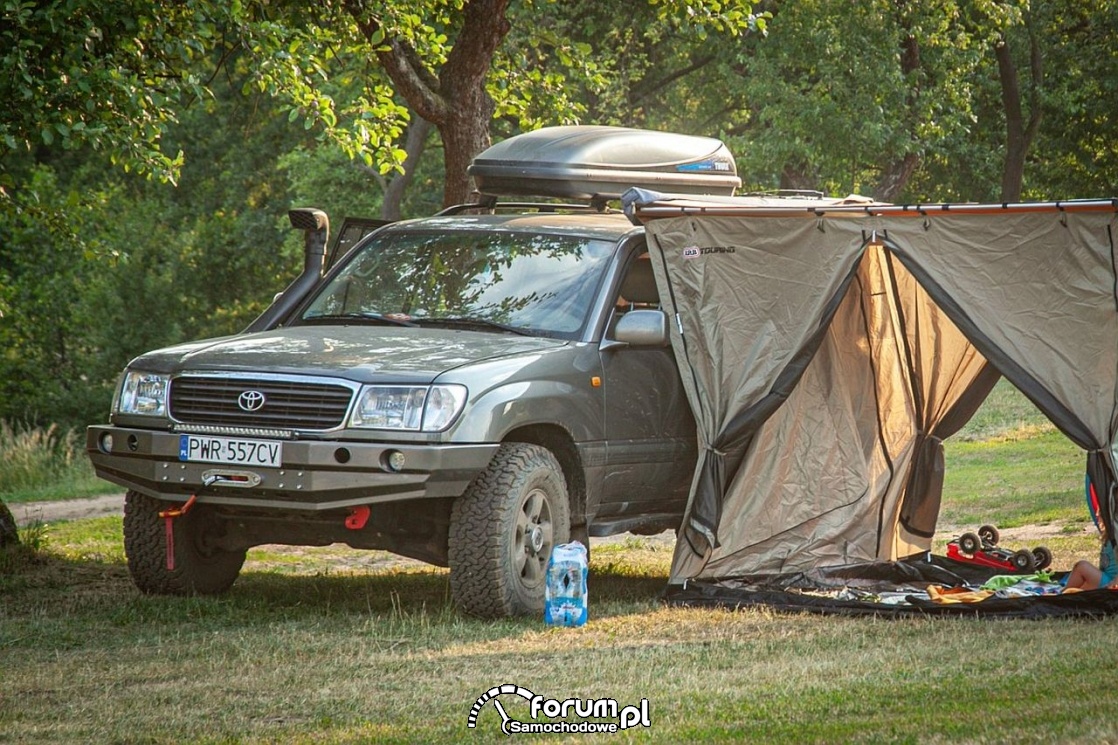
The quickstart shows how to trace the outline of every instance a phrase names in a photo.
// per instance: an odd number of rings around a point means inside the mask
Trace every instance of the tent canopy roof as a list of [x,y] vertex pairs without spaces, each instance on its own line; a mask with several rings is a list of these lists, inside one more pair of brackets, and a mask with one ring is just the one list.
[[880,202],[855,194],[842,198],[826,198],[814,199],[790,197],[744,196],[736,197],[665,194],[633,187],[622,197],[627,213],[635,222],[646,223],[652,220],[683,215],[773,217],[803,217],[840,216],[861,217],[883,215],[899,217],[924,218],[952,214],[1000,214],[1036,212],[1118,212],[1118,198],[1084,199],[1044,202],[1000,203],[937,203],[893,204]]

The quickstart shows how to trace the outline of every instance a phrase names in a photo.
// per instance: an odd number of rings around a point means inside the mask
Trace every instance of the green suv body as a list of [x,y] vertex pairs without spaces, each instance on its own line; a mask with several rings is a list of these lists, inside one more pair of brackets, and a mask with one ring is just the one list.
[[218,593],[233,585],[249,547],[262,544],[324,545],[337,542],[389,551],[450,568],[451,595],[462,610],[485,617],[534,612],[542,608],[545,566],[552,547],[574,537],[657,532],[680,525],[696,458],[696,429],[671,349],[642,230],[615,211],[538,208],[471,209],[379,227],[326,261],[321,213],[308,222],[308,269],[246,333],[169,347],[134,358],[122,376],[109,424],[89,427],[86,448],[99,476],[126,487],[125,546],[132,578],[145,593]]

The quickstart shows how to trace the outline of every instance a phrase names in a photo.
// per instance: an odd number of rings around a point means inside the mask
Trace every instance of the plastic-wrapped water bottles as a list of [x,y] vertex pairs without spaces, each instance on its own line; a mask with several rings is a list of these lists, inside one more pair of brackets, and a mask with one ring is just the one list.
[[545,593],[544,621],[548,626],[581,626],[586,623],[588,615],[587,580],[588,570],[588,553],[586,548],[579,540],[555,546],[548,561]]

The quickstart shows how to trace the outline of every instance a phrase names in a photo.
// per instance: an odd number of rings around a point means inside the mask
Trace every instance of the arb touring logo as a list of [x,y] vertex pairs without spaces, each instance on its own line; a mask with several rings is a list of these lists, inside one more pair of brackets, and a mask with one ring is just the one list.
[[[488,690],[479,697],[472,707],[467,720],[467,728],[474,728],[485,704],[492,700],[494,707],[501,718],[501,730],[507,735],[525,733],[534,734],[613,733],[639,726],[651,727],[648,699],[641,699],[639,704],[621,707],[615,699],[549,699],[514,684],[504,684]],[[527,719],[517,719],[510,715],[499,699],[504,694],[518,697],[526,702]],[[525,710],[525,704],[517,704],[513,711]]]
[[730,246],[720,246],[708,247],[688,246],[683,249],[683,258],[690,259],[713,254],[732,254],[736,252],[734,247]]

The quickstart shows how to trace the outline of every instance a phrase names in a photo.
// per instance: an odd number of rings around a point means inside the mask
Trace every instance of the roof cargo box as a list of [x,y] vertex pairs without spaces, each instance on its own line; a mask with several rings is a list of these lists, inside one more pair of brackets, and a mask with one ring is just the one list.
[[469,170],[479,190],[487,195],[549,197],[572,199],[616,199],[629,188],[636,186],[669,193],[731,195],[740,184],[732,154],[721,141],[711,138],[628,128],[601,126],[563,126],[545,128],[515,136],[490,147],[475,158]]

